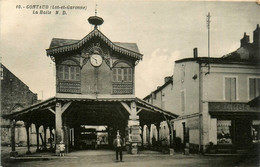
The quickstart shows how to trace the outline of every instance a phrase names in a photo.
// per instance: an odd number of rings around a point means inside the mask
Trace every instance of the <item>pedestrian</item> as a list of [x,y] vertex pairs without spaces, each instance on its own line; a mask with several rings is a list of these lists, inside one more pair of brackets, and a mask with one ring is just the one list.
[[59,146],[60,156],[64,156],[65,155],[64,151],[65,153],[65,144],[61,141]]
[[121,139],[119,134],[118,133],[116,139],[114,139],[113,145],[114,145],[116,152],[116,161],[118,161],[118,152],[120,155],[120,161],[123,162],[123,158],[122,151],[123,143],[122,139]]

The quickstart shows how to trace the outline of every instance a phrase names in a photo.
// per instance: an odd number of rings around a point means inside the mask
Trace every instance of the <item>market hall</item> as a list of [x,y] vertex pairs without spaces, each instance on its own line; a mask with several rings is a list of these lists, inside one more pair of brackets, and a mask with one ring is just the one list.
[[[125,142],[127,150],[132,153],[138,153],[138,146],[142,146],[142,133],[144,125],[159,124],[163,121],[167,121],[171,135],[173,130],[169,120],[176,118],[177,115],[154,106],[136,97],[135,96],[135,66],[141,61],[143,56],[135,43],[112,42],[99,30],[99,26],[105,21],[100,17],[96,16],[91,16],[88,20],[90,24],[94,25],[94,29],[81,40],[77,40],[53,38],[49,47],[46,51],[48,56],[55,62],[56,68],[56,93],[55,97],[49,99],[4,116],[4,118],[12,120],[11,127],[11,136],[12,150],[11,155],[16,155],[15,146],[15,121],[24,121],[27,134],[28,155],[30,152],[30,129],[34,124],[37,135],[37,150],[40,150],[40,136],[42,140],[43,149],[47,151],[47,128],[49,131],[49,137],[50,148],[56,149],[56,154],[60,144],[65,144],[66,152],[76,149],[82,148],[82,137],[87,126],[106,126],[105,130],[101,131],[107,133],[108,141],[108,146],[112,146],[112,142],[118,132],[121,135]],[[39,127],[43,125],[44,133],[43,137],[39,135]]]

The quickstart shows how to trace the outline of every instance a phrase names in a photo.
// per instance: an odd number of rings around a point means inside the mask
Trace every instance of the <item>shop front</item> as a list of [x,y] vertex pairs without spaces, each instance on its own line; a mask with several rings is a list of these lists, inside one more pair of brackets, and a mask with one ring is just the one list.
[[260,117],[259,113],[255,107],[251,107],[246,103],[233,103],[217,102],[209,103],[209,112],[211,116],[211,119],[216,119],[217,133],[216,137],[217,137],[216,143],[214,143],[219,151],[240,152],[253,151],[260,142],[260,137],[259,133],[260,127]]

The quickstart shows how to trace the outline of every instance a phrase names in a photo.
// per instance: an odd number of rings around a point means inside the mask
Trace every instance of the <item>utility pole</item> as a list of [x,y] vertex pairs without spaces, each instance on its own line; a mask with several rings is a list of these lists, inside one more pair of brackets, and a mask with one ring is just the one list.
[[211,16],[209,11],[208,15],[206,15],[207,26],[208,32],[208,65],[207,63],[208,67],[208,71],[205,75],[209,74],[210,72],[210,21],[211,23],[210,18]]

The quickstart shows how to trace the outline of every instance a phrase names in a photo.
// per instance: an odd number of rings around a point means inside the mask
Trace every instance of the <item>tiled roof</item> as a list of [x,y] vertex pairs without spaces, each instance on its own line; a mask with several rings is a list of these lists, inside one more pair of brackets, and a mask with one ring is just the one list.
[[[58,47],[63,46],[74,44],[80,41],[81,40],[70,39],[54,38],[53,38],[50,45],[49,49]],[[136,43],[130,43],[116,42],[112,42],[116,45],[121,47],[132,51],[140,53],[139,52],[139,51],[138,47]]]
[[138,47],[136,43],[126,43],[118,42],[114,42],[114,45],[115,43],[118,47],[119,46],[123,48],[127,48],[125,49],[131,50],[135,52],[138,52],[139,54],[139,50]]
[[110,41],[104,34],[97,29],[95,29],[92,31],[86,36],[82,39],[81,40],[67,39],[53,38],[51,42],[50,46],[47,50],[46,48],[47,54],[47,55],[52,57],[53,56],[56,54],[62,53],[70,51],[76,50],[86,43],[87,42],[94,37],[98,37],[106,43],[111,48],[115,51],[137,59],[142,59],[142,56],[144,56],[140,53],[138,48],[136,44],[134,43],[130,43],[114,42]]
[[53,48],[62,46],[69,45],[79,42],[79,40],[69,39],[54,38],[53,38],[49,47],[49,48]]

